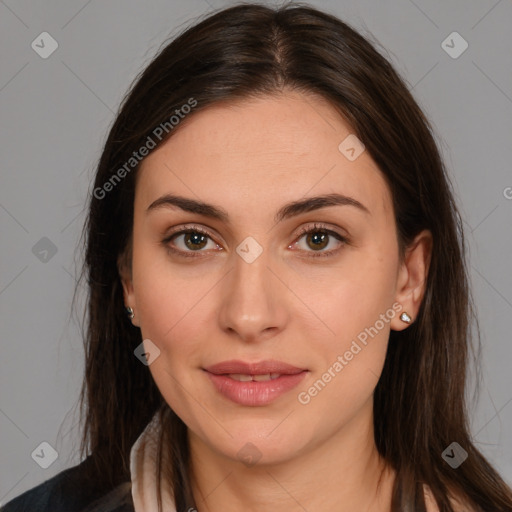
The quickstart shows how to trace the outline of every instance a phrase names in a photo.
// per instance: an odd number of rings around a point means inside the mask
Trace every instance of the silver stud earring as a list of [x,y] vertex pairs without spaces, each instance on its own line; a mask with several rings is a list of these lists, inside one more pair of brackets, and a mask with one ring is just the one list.
[[133,319],[135,315],[133,309],[130,307],[125,307],[127,314],[130,319]]
[[400,315],[400,319],[404,322],[409,324],[410,322],[411,324],[411,317],[405,312],[404,312]]

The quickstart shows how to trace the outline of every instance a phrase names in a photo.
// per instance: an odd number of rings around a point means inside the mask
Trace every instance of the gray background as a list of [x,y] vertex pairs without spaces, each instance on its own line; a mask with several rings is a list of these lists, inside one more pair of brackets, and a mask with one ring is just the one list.
[[[219,0],[156,1],[59,1],[37,2],[0,0],[0,128],[1,168],[0,211],[1,238],[0,279],[1,341],[0,376],[0,504],[78,462],[78,417],[76,407],[83,371],[83,352],[78,323],[69,311],[80,254],[76,249],[83,222],[86,192],[115,110],[130,82],[168,36],[176,34],[195,17],[232,3]],[[454,185],[465,223],[470,251],[470,271],[481,326],[483,381],[480,401],[472,411],[471,425],[476,444],[512,484],[512,419],[512,388],[510,319],[512,315],[512,274],[510,270],[512,201],[512,30],[512,2],[508,0],[413,1],[409,0],[316,1],[309,4],[328,10],[379,41],[387,50],[387,55],[408,82],[416,98],[433,123]],[[45,30],[58,42],[58,48],[47,60],[40,57],[30,45]],[[43,470],[30,455],[45,440],[60,454],[51,466]],[[470,45],[458,58],[452,58],[441,45],[451,32],[457,31]],[[448,42],[454,52],[461,48],[460,41]],[[46,236],[58,251],[53,255],[50,246]]]

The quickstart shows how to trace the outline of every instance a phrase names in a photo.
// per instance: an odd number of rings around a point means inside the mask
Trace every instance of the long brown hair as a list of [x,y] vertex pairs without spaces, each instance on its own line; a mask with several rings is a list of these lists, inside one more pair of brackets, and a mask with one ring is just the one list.
[[[329,101],[359,137],[385,177],[392,194],[401,260],[409,243],[424,228],[433,234],[433,249],[424,298],[416,321],[404,331],[391,331],[386,361],[374,395],[375,442],[381,455],[396,471],[392,511],[425,511],[423,484],[428,485],[442,512],[453,512],[449,496],[462,496],[475,510],[512,511],[512,492],[472,442],[468,426],[465,391],[467,369],[471,354],[478,356],[479,335],[472,339],[472,320],[479,331],[468,282],[463,225],[455,203],[452,189],[429,123],[398,74],[370,41],[335,17],[300,3],[275,8],[254,4],[241,4],[209,15],[163,47],[130,88],[111,127],[97,169],[84,231],[85,262],[82,275],[89,286],[87,329],[85,334],[86,376],[80,399],[81,411],[85,417],[81,453],[91,455],[91,479],[101,474],[96,488],[106,490],[129,478],[129,449],[156,412],[163,425],[158,464],[173,490],[178,512],[195,506],[191,490],[186,426],[166,404],[148,370],[132,353],[141,342],[141,332],[126,319],[118,262],[130,263],[135,182],[138,166],[125,167],[134,152],[152,135],[157,147],[184,124],[168,127],[170,117],[193,97],[196,105],[184,123],[197,112],[217,102],[279,94],[286,90],[317,94]],[[451,469],[441,454],[454,441],[467,451],[469,458],[457,469]],[[170,467],[162,467],[162,446],[172,449]],[[167,129],[161,138],[154,137],[154,129],[167,121]]]

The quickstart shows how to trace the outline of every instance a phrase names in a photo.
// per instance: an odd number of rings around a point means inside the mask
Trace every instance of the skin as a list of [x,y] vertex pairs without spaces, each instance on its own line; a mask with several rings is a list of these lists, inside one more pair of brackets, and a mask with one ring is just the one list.
[[[134,210],[132,267],[120,267],[126,305],[135,309],[133,323],[141,329],[142,339],[150,339],[162,352],[148,368],[166,401],[189,428],[194,493],[199,512],[327,510],[389,511],[394,472],[381,461],[374,443],[372,406],[373,393],[383,367],[390,330],[407,329],[398,312],[306,406],[298,402],[298,394],[309,389],[350,346],[360,332],[371,326],[396,302],[415,320],[423,297],[433,238],[428,230],[419,234],[408,249],[404,263],[400,265],[391,194],[381,173],[366,150],[354,162],[347,159],[337,147],[353,131],[327,102],[318,97],[287,91],[277,96],[212,106],[191,115],[173,136],[144,160],[137,179]],[[275,359],[309,370],[302,383],[269,405],[254,407],[237,405],[218,393],[201,368],[230,359],[257,361]],[[345,204],[304,213],[275,224],[274,213],[286,202],[335,192],[355,198],[368,208],[369,214]],[[167,192],[214,204],[228,212],[228,223],[175,208],[146,209],[151,203]],[[185,244],[187,235],[178,235],[168,244],[197,255],[194,259],[169,253],[162,241],[174,229],[189,223],[198,224],[212,233],[199,250]],[[331,235],[327,246],[319,249],[297,230],[319,222],[349,239],[344,244]],[[247,236],[253,237],[264,251],[249,264],[235,250]],[[250,441],[262,456],[256,465],[246,466],[236,454]],[[310,255],[340,249],[330,257],[315,258]]]

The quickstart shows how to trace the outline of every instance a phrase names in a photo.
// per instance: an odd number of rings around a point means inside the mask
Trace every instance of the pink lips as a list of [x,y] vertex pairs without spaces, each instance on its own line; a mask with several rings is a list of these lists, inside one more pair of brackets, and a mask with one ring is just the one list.
[[263,361],[256,363],[248,363],[236,360],[222,362],[208,367],[204,369],[217,390],[224,396],[237,404],[249,406],[258,406],[267,405],[288,391],[297,386],[306,375],[307,370],[296,367],[283,362],[272,360]]

